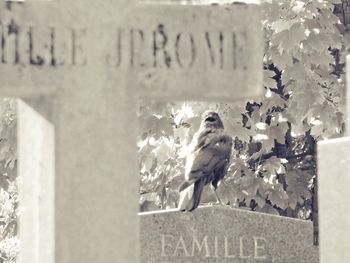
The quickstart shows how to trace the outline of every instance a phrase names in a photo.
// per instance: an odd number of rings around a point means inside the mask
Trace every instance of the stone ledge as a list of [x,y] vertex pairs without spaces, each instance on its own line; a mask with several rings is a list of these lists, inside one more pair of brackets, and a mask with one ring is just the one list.
[[200,206],[195,210],[192,212],[182,212],[177,209],[159,210],[154,211],[142,212],[138,213],[138,215],[142,217],[144,216],[162,214],[168,213],[169,214],[173,214],[177,213],[181,214],[200,213],[202,209],[203,210],[210,209],[221,210],[225,210],[237,213],[248,214],[254,216],[260,216],[268,218],[270,217],[290,221],[299,222],[300,224],[304,224],[312,226],[312,222],[307,220],[303,220],[289,217],[286,217],[270,214],[258,212],[247,210],[243,208],[234,208],[227,206],[215,206],[207,205],[205,206]]

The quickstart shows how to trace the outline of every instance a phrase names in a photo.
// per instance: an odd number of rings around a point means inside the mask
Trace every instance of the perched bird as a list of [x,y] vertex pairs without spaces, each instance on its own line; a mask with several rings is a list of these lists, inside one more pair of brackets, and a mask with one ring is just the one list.
[[200,202],[202,191],[204,186],[210,183],[217,199],[217,201],[221,203],[216,191],[218,184],[225,176],[231,155],[232,143],[232,138],[224,132],[224,127],[222,121],[217,113],[213,111],[208,111],[203,114],[200,128],[194,136],[192,141],[193,149],[191,154],[186,158],[185,180],[181,185],[179,189],[180,193],[180,198],[178,208],[182,211],[191,211],[197,208]]

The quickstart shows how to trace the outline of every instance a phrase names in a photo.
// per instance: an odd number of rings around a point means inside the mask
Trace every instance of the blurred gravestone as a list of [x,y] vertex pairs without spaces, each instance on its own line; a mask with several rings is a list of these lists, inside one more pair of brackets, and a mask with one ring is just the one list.
[[[348,235],[350,231],[350,218],[348,210],[348,205],[350,198],[350,137],[322,141],[318,145],[318,180],[319,220],[320,246],[320,262],[325,263],[332,262],[343,263],[350,262],[350,255]],[[349,102],[350,88],[350,55],[347,58],[347,100]],[[350,127],[349,116],[349,104],[347,101],[347,121],[346,134],[349,136]]]
[[61,0],[57,1],[2,2],[0,7],[1,27],[0,70],[3,76],[0,88],[0,96],[21,97],[25,101],[19,103],[19,174],[23,179],[20,202],[24,209],[18,225],[21,247],[20,257],[23,263],[114,262],[139,262],[138,172],[135,147],[136,139],[136,106],[138,97],[154,99],[232,100],[259,95],[262,90],[262,56],[263,46],[258,5],[236,5],[225,7],[196,7],[144,5],[128,1]]
[[134,88],[126,88],[126,72],[113,65],[108,64],[107,55],[117,48],[116,39],[118,28],[126,25],[126,16],[132,7],[131,1],[62,1],[32,1],[21,3],[1,2],[0,11],[1,22],[0,67],[1,75],[0,96],[21,97],[25,102],[19,102],[19,147],[19,175],[23,181],[20,190],[20,205],[23,209],[19,221],[19,238],[21,242],[20,258],[22,263],[115,262],[138,262],[138,208],[135,142],[133,135],[135,123]]

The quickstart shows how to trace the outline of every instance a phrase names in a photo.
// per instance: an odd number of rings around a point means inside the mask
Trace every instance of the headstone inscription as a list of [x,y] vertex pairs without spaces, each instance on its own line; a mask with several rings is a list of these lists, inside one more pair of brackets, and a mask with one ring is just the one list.
[[[350,182],[350,153],[349,149],[350,145],[349,128],[349,115],[350,111],[348,107],[347,113],[347,124],[346,131],[347,137],[322,141],[318,143],[318,180],[319,220],[320,246],[320,263],[335,262],[349,262],[350,258],[349,244],[350,220],[349,214],[347,208],[348,201],[350,198],[349,192]],[[347,58],[347,108],[349,105],[350,77],[350,55]]]
[[236,209],[221,207],[201,207],[193,212],[185,213],[177,211],[141,213],[141,263],[181,263],[186,262],[190,263],[203,262],[242,263],[318,263],[318,249],[313,244],[313,227],[311,222],[258,213]]
[[258,5],[206,6],[192,6],[170,5],[160,6],[148,4],[133,16],[133,24],[128,28],[119,28],[117,35],[117,54],[112,54],[110,62],[118,67],[127,68],[131,76],[128,86],[135,86],[139,89],[140,95],[143,99],[160,100],[194,100],[229,101],[258,96],[262,91],[261,85],[262,81],[261,59],[263,53],[262,32],[260,24],[260,15]]

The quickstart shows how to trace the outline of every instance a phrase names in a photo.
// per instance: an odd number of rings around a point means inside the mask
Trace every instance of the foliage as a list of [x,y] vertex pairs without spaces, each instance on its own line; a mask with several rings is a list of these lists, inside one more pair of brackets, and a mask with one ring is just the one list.
[[17,236],[18,197],[17,158],[17,130],[16,99],[1,99],[0,102],[0,262],[8,263],[15,262],[19,251],[19,244]]
[[[307,219],[311,217],[312,199],[316,173],[316,141],[341,135],[344,129],[345,93],[343,75],[335,71],[336,65],[334,54],[342,51],[343,38],[335,26],[340,21],[333,13],[333,4],[340,1],[277,0],[263,3],[264,16],[262,22],[266,37],[266,47],[264,57],[264,86],[267,93],[262,98],[234,104],[180,103],[143,103],[139,114],[140,136],[138,145],[141,181],[140,186],[140,199],[141,211],[176,207],[178,198],[177,189],[183,177],[186,148],[199,124],[201,113],[210,107],[218,110],[225,123],[225,127],[235,140],[230,168],[223,183],[218,187],[219,194],[226,204],[236,207],[245,207],[252,210]],[[213,195],[208,191],[203,194],[202,203],[214,202]]]

